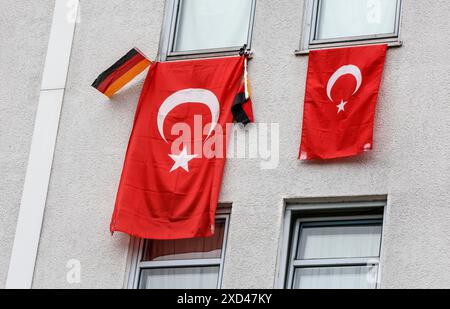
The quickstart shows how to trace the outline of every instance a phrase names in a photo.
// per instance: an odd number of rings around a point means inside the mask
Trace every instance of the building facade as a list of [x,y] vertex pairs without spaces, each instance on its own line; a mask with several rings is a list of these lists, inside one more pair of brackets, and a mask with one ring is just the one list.
[[[215,5],[201,0],[78,1],[74,0],[15,1],[1,0],[0,6],[2,78],[0,82],[1,114],[0,131],[2,176],[0,185],[0,287],[65,288],[136,288],[185,287],[187,282],[193,287],[250,288],[358,287],[366,288],[450,288],[450,210],[449,205],[450,161],[447,154],[450,147],[450,74],[448,1],[374,0],[298,0],[214,1]],[[142,74],[109,101],[90,85],[99,74],[135,45],[151,58],[163,61],[233,55],[245,42],[253,52],[249,66],[256,122],[267,125],[269,155],[229,160],[225,172],[218,215],[218,231],[213,239],[168,243],[146,242],[120,234],[110,235],[109,225],[137,103],[144,79]],[[376,115],[374,151],[350,159],[305,163],[298,160],[309,49],[388,43],[389,47]],[[235,138],[244,140],[248,148],[259,126],[251,126],[245,130],[237,128]]]

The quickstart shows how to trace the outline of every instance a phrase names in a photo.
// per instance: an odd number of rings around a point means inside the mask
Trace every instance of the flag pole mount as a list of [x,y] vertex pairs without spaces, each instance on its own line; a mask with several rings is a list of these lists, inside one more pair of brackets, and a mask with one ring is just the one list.
[[239,55],[242,56],[246,56],[247,58],[251,58],[253,56],[253,52],[249,49],[248,50],[248,45],[246,44],[245,43],[241,49],[240,48]]

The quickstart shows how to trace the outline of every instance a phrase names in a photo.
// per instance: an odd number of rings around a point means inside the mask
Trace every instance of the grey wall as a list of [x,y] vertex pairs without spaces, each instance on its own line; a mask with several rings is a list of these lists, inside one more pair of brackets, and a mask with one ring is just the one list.
[[56,150],[53,170],[36,268],[34,283],[34,288],[69,287],[66,281],[66,262],[71,259],[78,259],[82,266],[82,288],[122,288],[128,247],[128,237],[117,234],[112,238],[109,232],[109,225],[122,166],[137,102],[145,75],[139,77],[135,83],[109,101],[90,86],[100,72],[104,70],[135,45],[151,57],[156,56],[163,13],[163,1],[136,1],[114,0],[112,1],[81,1],[81,19],[76,29],[71,61]]
[[[450,146],[450,105],[448,101],[450,89],[449,22],[450,1],[404,1],[402,33],[403,47],[389,49],[376,120],[375,150],[361,157],[319,164],[302,163],[296,160],[299,144],[307,63],[307,57],[294,55],[293,51],[298,48],[302,27],[303,1],[273,0],[260,0],[257,5],[253,45],[255,56],[250,65],[257,122],[280,123],[280,166],[274,170],[261,170],[259,160],[230,160],[225,173],[221,202],[233,202],[233,208],[224,277],[224,288],[269,288],[274,287],[284,199],[315,197],[388,195],[382,254],[382,288],[450,287],[450,215],[448,185],[450,181],[450,162],[447,150]],[[123,235],[109,236],[108,226],[143,76],[109,102],[89,87],[96,75],[133,46],[137,46],[152,57],[156,56],[163,15],[163,0],[133,1],[133,6],[126,0],[90,1],[81,0],[81,22],[77,27],[52,176],[33,287],[119,288],[123,286],[128,250],[128,237]],[[8,99],[13,96],[10,89],[35,89],[22,102],[23,109],[8,103],[7,115],[20,114],[10,125],[0,124],[2,132],[13,125],[16,129],[1,139],[16,147],[19,139],[23,148],[11,150],[10,165],[17,166],[11,174],[12,183],[6,185],[2,207],[2,218],[7,228],[1,237],[7,238],[5,250],[9,251],[24,170],[34,108],[25,105],[28,99],[35,106],[37,99],[39,73],[43,64],[43,51],[37,52],[41,37],[48,37],[46,32],[37,32],[36,28],[47,29],[51,8],[36,6],[31,12],[44,16],[32,27],[34,41],[20,31],[22,40],[34,48],[23,54],[32,55],[33,75],[21,73],[19,80],[29,80],[29,86],[12,80],[2,81],[1,94]],[[80,259],[82,267],[82,283],[70,286],[66,281],[66,262],[71,259]],[[11,39],[10,45],[18,46],[18,42]]]
[[31,0],[20,1],[0,0],[0,54],[1,73],[0,84],[0,168],[1,172],[0,183],[0,289],[5,286],[11,251],[13,243],[17,219],[30,148],[35,115],[38,103],[41,80],[49,36],[54,4],[54,0],[37,1]]

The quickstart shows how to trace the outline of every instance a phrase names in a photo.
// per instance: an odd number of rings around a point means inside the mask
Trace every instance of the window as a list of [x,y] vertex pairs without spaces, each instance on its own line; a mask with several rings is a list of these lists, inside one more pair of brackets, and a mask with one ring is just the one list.
[[378,43],[389,43],[393,45],[400,45],[399,35],[401,8],[402,0],[308,0],[306,4],[304,32],[302,42],[301,51],[326,47]]
[[221,283],[224,260],[229,218],[229,214],[222,214],[217,216],[216,225],[216,231],[214,237],[180,240],[161,241],[157,240],[134,240],[133,248],[131,269],[128,284],[129,288],[144,289],[211,289],[220,288]]
[[222,55],[225,53],[236,53],[245,43],[250,48],[254,13],[256,4],[256,0],[171,0],[167,2],[167,10],[166,22],[163,32],[163,38],[160,53],[160,60],[167,60],[167,58],[189,58],[201,56],[209,56]]
[[288,208],[287,215],[288,235],[284,236],[289,240],[284,250],[288,252],[285,256],[286,268],[281,277],[283,287],[291,289],[372,289],[377,288],[380,255],[382,236],[384,202],[377,202],[373,203],[351,203],[306,205],[306,211],[302,204]]

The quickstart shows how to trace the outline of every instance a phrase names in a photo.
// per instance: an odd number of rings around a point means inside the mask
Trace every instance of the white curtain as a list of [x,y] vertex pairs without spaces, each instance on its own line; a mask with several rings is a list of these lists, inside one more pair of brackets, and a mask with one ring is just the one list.
[[295,273],[294,284],[294,288],[299,289],[374,289],[376,286],[376,282],[378,267],[370,267],[364,266],[362,267],[352,267],[318,268],[313,268],[297,269]]
[[179,22],[176,39],[174,46],[174,51],[185,51],[218,48],[237,47],[243,46],[247,41],[252,5],[252,0],[182,0],[182,5],[180,9]]
[[327,39],[356,36],[394,33],[395,29],[396,12],[397,0],[321,0],[321,6],[319,14],[319,19],[317,35],[316,39]]
[[217,287],[219,271],[219,266],[215,267],[180,268],[158,269],[153,269],[143,270],[141,274],[140,289],[216,289]]
[[382,229],[381,225],[362,225],[360,226],[346,226],[324,227],[311,227],[303,228],[300,235],[300,244],[298,248],[297,259],[322,259],[345,258],[370,257],[378,257],[381,243],[381,237]]

